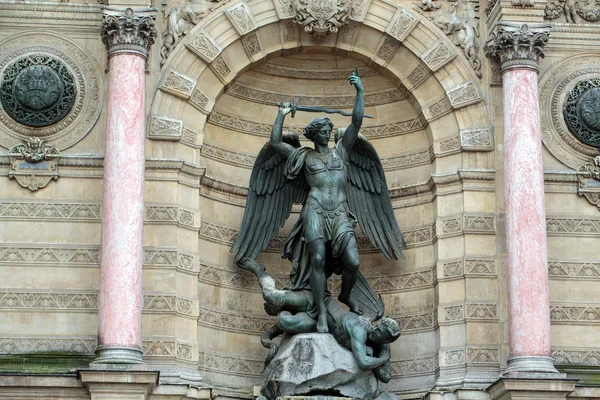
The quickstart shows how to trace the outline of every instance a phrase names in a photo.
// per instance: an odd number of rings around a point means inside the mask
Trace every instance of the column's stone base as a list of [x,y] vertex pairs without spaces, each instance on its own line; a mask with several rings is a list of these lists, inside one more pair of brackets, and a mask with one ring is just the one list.
[[566,399],[567,395],[574,391],[578,379],[567,379],[564,374],[529,374],[521,372],[519,373],[512,373],[499,379],[490,386],[487,390],[491,400],[539,400]]
[[142,358],[142,350],[138,348],[126,347],[103,346],[99,346],[96,350],[96,359],[90,363],[90,367],[98,369],[134,369],[138,370],[147,368]]
[[505,375],[510,375],[514,373],[543,373],[554,374],[559,373],[554,366],[554,363],[552,357],[536,356],[518,356],[508,358],[508,366]]
[[127,371],[105,370],[80,370],[79,375],[81,380],[87,387],[91,396],[91,400],[146,400],[156,384],[158,383],[158,372],[148,371]]

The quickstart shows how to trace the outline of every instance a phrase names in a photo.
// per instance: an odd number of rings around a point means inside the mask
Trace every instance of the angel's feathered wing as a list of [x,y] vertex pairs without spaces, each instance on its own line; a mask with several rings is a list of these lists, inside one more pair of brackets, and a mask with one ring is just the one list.
[[[258,155],[251,174],[247,200],[242,222],[238,236],[230,252],[237,252],[235,258],[236,262],[245,257],[255,259],[262,250],[266,249],[271,239],[275,237],[289,216],[293,203],[303,203],[308,192],[308,188],[302,174],[292,182],[285,177],[286,157],[272,148],[267,142]],[[296,148],[300,148],[300,142],[297,134],[285,132],[282,140]]]
[[[356,215],[363,233],[367,235],[373,245],[380,249],[388,259],[395,259],[403,257],[401,249],[406,247],[403,237],[394,215],[386,180],[380,159],[375,149],[365,136],[359,134],[354,146],[349,152],[349,159],[347,170],[349,184],[346,189],[350,211]],[[337,141],[343,134],[343,130],[339,130],[336,136]]]

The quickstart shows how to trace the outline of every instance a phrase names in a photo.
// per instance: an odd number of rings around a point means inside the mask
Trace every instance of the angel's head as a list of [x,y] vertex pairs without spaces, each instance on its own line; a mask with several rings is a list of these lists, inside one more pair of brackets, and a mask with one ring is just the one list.
[[398,323],[394,319],[387,317],[383,317],[378,325],[374,326],[368,336],[369,340],[374,343],[381,345],[387,343],[391,343],[398,339],[400,335],[400,328]]
[[304,130],[304,136],[313,142],[318,142],[321,144],[326,145],[329,141],[333,127],[333,124],[329,118],[325,117],[319,117],[311,120]]

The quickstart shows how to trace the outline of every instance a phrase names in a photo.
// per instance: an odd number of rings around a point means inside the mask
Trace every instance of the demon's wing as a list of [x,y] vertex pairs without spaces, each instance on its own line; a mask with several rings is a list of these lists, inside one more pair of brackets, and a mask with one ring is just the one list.
[[[401,250],[406,247],[403,237],[394,215],[386,180],[380,159],[375,149],[365,136],[359,135],[354,145],[348,153],[349,157],[347,177],[349,182],[346,191],[350,210],[356,215],[363,233],[367,235],[373,245],[380,249],[388,259],[395,259],[403,257]],[[341,137],[344,132],[339,132]]]
[[[245,209],[239,234],[230,252],[237,252],[235,258],[236,262],[245,257],[255,259],[262,250],[266,249],[271,239],[275,237],[289,216],[293,203],[304,203],[308,192],[308,187],[302,173],[295,180],[288,180],[285,175],[286,157],[266,143],[260,152],[252,170]],[[285,132],[282,140],[296,148],[301,147],[297,134]]]

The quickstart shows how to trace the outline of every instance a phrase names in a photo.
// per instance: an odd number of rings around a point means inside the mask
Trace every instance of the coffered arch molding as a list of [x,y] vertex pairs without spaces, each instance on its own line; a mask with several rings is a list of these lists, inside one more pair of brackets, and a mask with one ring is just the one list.
[[[334,48],[351,56],[366,59],[381,72],[395,76],[410,92],[428,125],[427,134],[434,151],[443,142],[454,139],[460,143],[459,132],[488,129],[490,121],[479,87],[478,79],[461,51],[436,27],[424,17],[401,6],[397,7],[381,1],[373,0],[369,5],[363,21],[353,21],[338,33],[327,37],[321,46]],[[160,86],[153,100],[151,114],[183,121],[183,126],[190,125],[197,132],[202,132],[208,116],[228,84],[239,75],[264,59],[300,48],[314,46],[311,36],[302,31],[300,26],[289,19],[280,19],[274,3],[264,0],[251,0],[247,2],[230,2],[203,20],[183,38],[164,65]],[[442,117],[450,114],[454,115],[456,129],[447,129],[448,123],[435,123]],[[176,85],[169,87],[168,82],[174,80]],[[189,106],[198,111],[190,114]],[[390,53],[389,49],[395,47],[403,51],[395,50]]]

